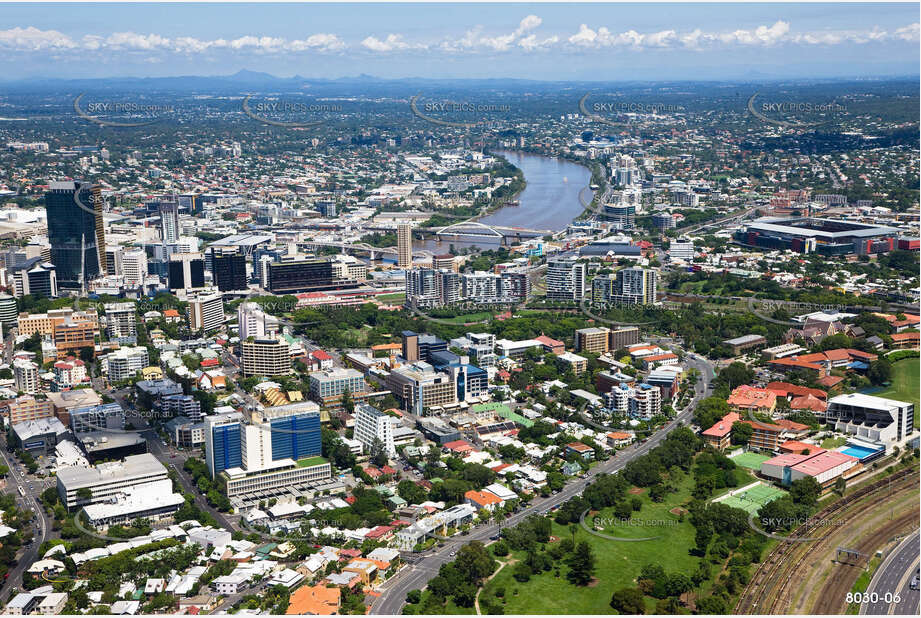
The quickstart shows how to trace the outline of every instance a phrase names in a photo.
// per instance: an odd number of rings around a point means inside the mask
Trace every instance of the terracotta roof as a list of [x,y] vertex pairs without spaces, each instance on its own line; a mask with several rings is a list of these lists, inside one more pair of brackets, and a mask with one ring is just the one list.
[[334,615],[338,610],[340,605],[341,591],[338,587],[327,588],[324,584],[314,586],[302,586],[291,593],[286,615]]
[[777,394],[768,389],[762,389],[746,385],[742,385],[734,389],[727,401],[730,406],[742,408],[756,407],[771,408],[775,405]]
[[737,412],[730,412],[710,428],[702,432],[704,436],[721,438],[730,433],[734,422],[739,421],[741,417]]
[[774,381],[767,383],[766,388],[774,392],[779,396],[786,397],[791,395],[800,396],[810,395],[823,400],[827,398],[827,393],[819,389],[810,388],[785,382]]
[[493,494],[474,490],[470,490],[464,493],[466,499],[474,502],[483,507],[493,504],[498,504],[502,502],[502,500]]
[[783,452],[802,454],[802,451],[806,451],[810,454],[816,454],[825,450],[816,445],[792,440],[791,441],[787,441],[779,445],[779,449]]
[[827,408],[826,402],[810,394],[806,394],[808,395],[795,397],[790,401],[790,407],[795,410],[807,410],[819,412],[824,412]]

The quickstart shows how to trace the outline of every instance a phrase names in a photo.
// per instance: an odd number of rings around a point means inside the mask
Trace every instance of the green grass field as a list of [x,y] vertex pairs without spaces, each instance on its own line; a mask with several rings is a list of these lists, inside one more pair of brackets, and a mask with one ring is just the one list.
[[473,322],[477,322],[491,318],[493,314],[489,312],[479,312],[452,317],[454,318],[438,318],[439,320],[460,325]]
[[909,358],[898,361],[892,365],[892,380],[890,386],[884,390],[872,394],[875,396],[914,403],[914,426],[919,428],[919,377],[919,369],[921,369],[921,358]]
[[751,452],[746,452],[730,459],[737,465],[752,470],[760,470],[761,463],[769,459],[771,457]]
[[[587,541],[592,546],[596,560],[595,576],[598,581],[597,585],[578,587],[569,583],[565,576],[567,567],[561,566],[558,577],[553,570],[532,577],[528,582],[519,583],[512,576],[513,568],[507,567],[485,586],[481,593],[481,600],[493,597],[497,588],[502,587],[505,591],[504,614],[612,614],[609,604],[613,590],[623,587],[632,587],[643,566],[648,563],[662,564],[668,572],[693,573],[700,560],[688,553],[695,544],[695,530],[687,518],[683,521],[669,511],[688,502],[694,479],[689,475],[683,473],[677,484],[679,491],[668,495],[662,503],[654,503],[644,494],[638,496],[643,502],[642,510],[633,514],[634,525],[613,524],[614,517],[610,508],[599,512],[594,518],[586,517],[587,526],[606,519],[610,520],[603,530],[605,534],[627,538],[659,537],[649,541],[618,541],[601,538],[590,534],[580,527],[575,536],[576,543]],[[571,537],[570,529],[553,523],[552,535],[560,538]],[[655,606],[654,599],[646,597],[647,613],[653,613]],[[526,557],[520,552],[513,552],[508,558],[520,560]],[[644,521],[648,525],[636,525]]]
[[782,490],[762,483],[762,484],[745,491],[744,493],[736,496],[732,496],[720,501],[723,505],[744,510],[749,513],[755,513],[764,505],[788,493]]

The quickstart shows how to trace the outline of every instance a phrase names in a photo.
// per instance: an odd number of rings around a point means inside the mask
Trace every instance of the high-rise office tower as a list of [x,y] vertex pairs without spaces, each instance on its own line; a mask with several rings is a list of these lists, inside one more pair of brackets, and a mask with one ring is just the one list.
[[205,416],[205,449],[207,466],[212,478],[216,478],[217,473],[229,468],[240,467],[243,463],[241,442],[242,426],[242,416],[238,411],[227,414]]
[[246,290],[247,286],[246,257],[238,250],[228,251],[212,247],[210,251],[211,263],[211,269],[215,285],[222,291]]
[[412,225],[409,223],[399,223],[397,229],[398,268],[411,268],[412,264]]
[[67,288],[81,288],[94,278],[106,272],[105,236],[102,213],[102,200],[100,187],[84,181],[51,182],[49,190],[45,195],[48,236],[51,247],[51,261],[56,268],[57,285]]
[[169,266],[168,270],[169,274],[169,289],[172,290],[182,289],[187,290],[197,288],[201,288],[205,286],[204,268],[204,256],[200,253],[178,253],[170,256]]
[[179,217],[179,208],[178,203],[162,201],[159,206],[159,211],[161,222],[161,238],[164,243],[174,243],[178,242],[180,236]]

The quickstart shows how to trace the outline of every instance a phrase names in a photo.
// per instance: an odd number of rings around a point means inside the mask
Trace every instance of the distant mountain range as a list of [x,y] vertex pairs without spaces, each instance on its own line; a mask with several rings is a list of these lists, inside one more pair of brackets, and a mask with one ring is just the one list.
[[[714,80],[584,81],[542,81],[513,78],[461,79],[409,78],[388,79],[367,75],[330,79],[295,76],[279,77],[263,72],[242,70],[230,75],[216,76],[127,77],[61,79],[45,77],[0,81],[6,91],[11,93],[131,91],[200,93],[217,94],[238,94],[246,92],[304,92],[319,96],[330,95],[368,94],[370,90],[377,94],[399,93],[403,95],[414,88],[441,91],[476,89],[513,92],[536,92],[575,88],[593,89],[609,85],[622,89],[637,86],[662,85],[743,84],[784,82],[789,85],[813,85],[820,83],[866,82],[866,79],[793,79],[781,80],[753,74],[749,78],[719,81]],[[872,81],[918,81],[918,76],[877,78]]]

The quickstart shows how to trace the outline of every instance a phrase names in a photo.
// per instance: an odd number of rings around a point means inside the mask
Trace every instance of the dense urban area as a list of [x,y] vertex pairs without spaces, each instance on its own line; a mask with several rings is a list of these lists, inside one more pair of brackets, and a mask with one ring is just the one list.
[[[904,614],[918,611],[919,178],[917,81],[838,81],[756,85],[442,84],[419,94],[418,83],[366,79],[320,82],[243,72],[227,78],[39,84],[0,94],[0,411],[5,429],[0,445],[0,600],[4,614],[760,614],[859,613]],[[763,100],[836,101],[819,115],[756,112],[755,93]]]

